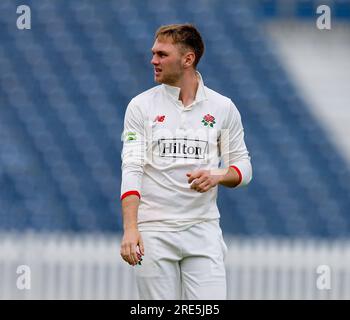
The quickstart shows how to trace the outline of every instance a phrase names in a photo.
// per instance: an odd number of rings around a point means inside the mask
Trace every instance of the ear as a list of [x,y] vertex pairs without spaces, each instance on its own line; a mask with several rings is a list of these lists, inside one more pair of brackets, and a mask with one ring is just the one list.
[[188,67],[194,66],[195,57],[195,53],[191,51],[187,52],[184,56],[184,67],[186,68],[190,68]]

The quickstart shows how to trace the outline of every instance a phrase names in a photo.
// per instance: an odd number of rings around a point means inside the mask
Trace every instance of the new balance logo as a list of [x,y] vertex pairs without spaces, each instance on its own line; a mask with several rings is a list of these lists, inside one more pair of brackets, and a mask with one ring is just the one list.
[[208,142],[202,140],[179,138],[175,138],[171,139],[159,139],[158,141],[159,155],[162,157],[181,158],[204,159],[205,155],[208,151]]

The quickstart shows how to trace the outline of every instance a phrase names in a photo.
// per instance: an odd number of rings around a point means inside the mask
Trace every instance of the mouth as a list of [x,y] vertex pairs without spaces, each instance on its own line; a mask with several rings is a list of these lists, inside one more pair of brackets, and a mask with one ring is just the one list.
[[159,68],[155,68],[154,71],[155,75],[159,75],[160,74],[162,70]]

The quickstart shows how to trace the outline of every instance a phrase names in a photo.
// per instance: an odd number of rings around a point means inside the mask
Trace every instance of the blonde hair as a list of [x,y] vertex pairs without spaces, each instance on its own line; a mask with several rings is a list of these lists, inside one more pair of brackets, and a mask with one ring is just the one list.
[[162,26],[156,31],[155,35],[155,39],[161,39],[165,37],[171,37],[174,44],[178,44],[184,49],[191,49],[194,51],[195,55],[194,67],[196,67],[200,60],[204,52],[204,44],[201,36],[199,32],[193,24],[185,23],[187,24],[173,24]]

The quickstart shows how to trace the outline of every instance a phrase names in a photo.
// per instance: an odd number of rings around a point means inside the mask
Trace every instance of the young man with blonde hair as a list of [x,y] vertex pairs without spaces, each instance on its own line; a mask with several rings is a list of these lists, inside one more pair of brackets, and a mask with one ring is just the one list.
[[154,79],[159,85],[140,94],[131,100],[125,113],[121,195],[124,233],[120,252],[123,259],[135,268],[138,291],[140,299],[226,299],[226,281],[224,259],[227,250],[219,223],[220,214],[216,203],[218,184],[231,188],[246,185],[250,182],[252,175],[250,159],[244,140],[244,134],[240,114],[231,100],[206,87],[197,68],[205,47],[202,38],[196,27],[190,24],[175,24],[161,27],[156,32],[151,62],[154,67]]

